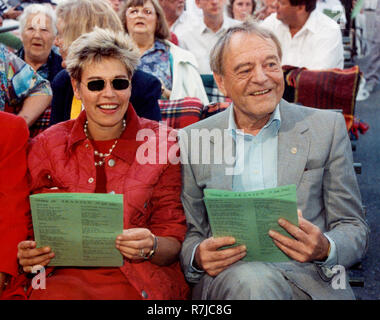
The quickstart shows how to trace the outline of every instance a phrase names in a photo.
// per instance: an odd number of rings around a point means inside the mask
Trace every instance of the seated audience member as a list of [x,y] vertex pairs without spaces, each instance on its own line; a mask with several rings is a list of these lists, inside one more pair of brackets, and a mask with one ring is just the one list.
[[[1,43],[7,47],[12,50],[17,50],[21,48],[22,44],[21,40],[15,35],[11,32],[1,32],[0,35],[0,43]],[[0,0],[0,27],[3,27],[3,23],[5,19],[6,20],[10,19],[9,14],[10,16],[10,11],[8,10],[7,12],[7,6],[4,0]],[[21,14],[21,11],[15,11],[13,8],[12,11],[19,15]],[[4,26],[5,27],[9,27],[9,26],[6,22]]]
[[370,93],[374,91],[377,85],[380,84],[380,36],[379,38],[380,30],[380,0],[375,0],[370,3],[371,7],[368,6],[366,11],[365,11],[367,23],[368,33],[367,41],[368,47],[368,52],[366,58],[365,72],[364,73],[366,81],[365,89]]
[[317,0],[316,7],[316,9],[330,16],[329,14],[333,14],[332,18],[337,22],[344,27],[347,21],[346,20],[345,9],[341,1],[339,0]]
[[194,56],[190,52],[175,45],[167,40],[170,36],[170,32],[168,28],[164,13],[158,1],[159,0],[127,0],[121,12],[121,18],[126,31],[138,46],[141,56],[138,68],[159,78],[162,84],[162,98],[167,99],[174,100],[186,97],[195,97],[200,99],[205,105],[209,102],[201,79],[197,68],[197,63]]
[[118,13],[120,9],[123,2],[123,0],[108,0],[109,4],[110,3],[112,7],[115,11],[116,12]]
[[252,16],[255,10],[256,6],[256,1],[254,0],[230,0],[228,5],[227,6],[227,10],[230,17],[237,20],[242,21],[243,21],[248,17]]
[[180,34],[193,23],[193,21],[187,11],[184,10],[185,6],[185,0],[158,0],[165,14],[165,17],[169,28],[175,35]]
[[261,0],[261,5],[260,7],[254,15],[254,18],[257,20],[263,20],[273,13],[276,13],[277,9],[277,0]]
[[[73,41],[75,40],[82,34],[92,31],[95,26],[102,28],[111,29],[115,31],[123,31],[124,29],[118,16],[106,0],[69,0],[59,4],[56,9],[58,33],[56,39],[56,44],[60,49],[63,60],[63,66],[65,66],[65,58],[67,54],[67,50]],[[159,109],[158,100],[161,96],[161,83],[157,78],[147,73],[140,71],[136,71],[132,78],[132,92],[130,100],[138,116],[157,121],[161,120],[160,107]],[[81,102],[74,97],[69,75],[66,70],[62,70],[55,78],[52,83],[53,95],[51,119],[50,124],[52,125],[67,120],[76,118],[79,114],[82,108]]]
[[212,47],[223,33],[225,31],[231,26],[238,24],[241,22],[224,15],[225,4],[226,0],[216,0],[212,1],[206,0],[195,0],[196,5],[203,11],[203,19],[193,25],[183,33],[177,35],[179,39],[179,43],[181,47],[193,53],[198,62],[200,74],[212,74],[210,67],[209,54]]
[[1,85],[0,98],[0,111],[4,111],[19,115],[24,118],[29,127],[31,126],[49,106],[51,101],[51,90],[49,81],[44,79],[39,75],[26,63],[8,50],[2,45],[0,45],[0,81]]
[[[133,72],[139,61],[139,52],[130,39],[123,31],[116,33],[111,30],[96,28],[92,32],[80,36],[70,47],[66,61],[76,97],[82,101],[84,108],[78,118],[60,123],[47,129],[33,140],[28,153],[28,166],[30,174],[31,193],[48,192],[53,186],[64,192],[74,192],[115,193],[124,195],[124,232],[115,238],[115,246],[124,258],[123,267],[93,268],[71,268],[65,267],[46,269],[46,290],[30,290],[30,299],[185,299],[188,294],[188,287],[181,271],[178,256],[186,230],[185,218],[180,200],[181,180],[180,166],[169,159],[165,164],[160,163],[140,164],[135,154],[142,143],[136,143],[136,136],[141,129],[152,131],[151,140],[170,148],[177,143],[165,135],[159,135],[161,129],[172,130],[156,122],[138,117],[129,102],[131,91],[130,85]],[[37,247],[35,241],[22,241],[18,247],[19,262],[25,272],[30,272],[33,265],[48,266],[55,255],[51,247]],[[143,211],[135,208],[144,208],[144,203],[150,203]]]
[[[194,284],[193,299],[354,299],[354,294],[346,279],[340,278],[341,285],[338,290],[333,286],[334,267],[338,265],[347,268],[362,259],[367,247],[369,230],[364,218],[360,194],[353,166],[351,145],[343,116],[333,111],[309,108],[289,103],[282,99],[284,88],[283,72],[281,66],[281,48],[278,40],[272,33],[256,24],[245,22],[240,26],[231,27],[220,39],[211,52],[212,69],[220,90],[234,102],[227,110],[180,130],[179,135],[183,180],[182,197],[188,228],[181,252],[181,262],[187,280]],[[298,227],[283,219],[277,221],[294,239],[267,229],[269,239],[290,258],[289,262],[281,262],[240,261],[247,254],[245,244],[228,248],[222,248],[236,243],[234,237],[213,237],[203,200],[205,188],[239,191],[238,192],[259,190],[296,183],[297,189]],[[201,154],[203,159],[218,159],[216,163],[190,162]],[[219,140],[214,138],[218,129],[222,131]],[[208,139],[203,139],[208,130],[213,130]],[[196,138],[193,132],[203,132]],[[222,160],[218,155],[228,155]]]
[[[56,16],[54,10],[49,6],[38,4],[32,4],[26,7],[23,13],[20,17],[20,31],[23,47],[17,52],[18,56],[31,66],[40,76],[51,82],[61,69],[62,57],[53,51],[52,48],[57,32],[56,25]],[[33,137],[44,130],[49,126],[50,119],[51,107],[49,106],[30,128],[30,136]]]
[[272,31],[280,41],[284,54],[282,61],[283,65],[290,65],[298,67],[304,67],[317,70],[332,68],[338,68],[342,69],[344,66],[344,61],[342,37],[341,31],[339,25],[333,20],[316,9],[316,0],[277,0],[277,14],[273,14],[265,19],[262,23],[262,26]]
[[[27,126],[24,119],[8,113],[0,112],[0,127],[2,131],[0,138],[0,240],[2,244],[0,247],[0,299],[7,299],[6,290],[6,283],[10,281],[10,277],[14,277],[18,274],[17,251],[17,244],[27,236],[27,231],[29,207],[29,189],[26,175],[27,171],[26,151],[29,134]],[[2,294],[4,289],[4,295]]]

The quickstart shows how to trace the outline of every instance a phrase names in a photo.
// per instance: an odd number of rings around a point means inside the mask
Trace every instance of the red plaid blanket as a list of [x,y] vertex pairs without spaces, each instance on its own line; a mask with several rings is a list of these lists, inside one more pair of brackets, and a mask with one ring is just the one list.
[[300,68],[289,66],[283,66],[283,69],[286,74],[286,84],[294,88],[294,102],[307,106],[322,109],[341,109],[345,115],[354,115],[357,91],[359,86],[360,71],[358,65],[348,69],[309,70],[304,68]]
[[358,130],[355,130],[355,125],[359,128],[359,132],[363,134],[368,130],[369,126],[364,122],[354,117],[356,101],[356,96],[358,91],[361,72],[358,65],[347,69],[307,70],[309,69],[301,68],[290,66],[283,66],[285,81],[285,90],[284,97],[287,101],[301,104],[310,107],[322,109],[338,109],[342,111],[346,121],[347,130],[351,132],[356,140],[358,137]]
[[184,97],[186,98],[175,100],[158,100],[161,112],[162,121],[166,122],[167,125],[173,128],[178,129],[185,127],[198,121],[201,119],[202,112],[203,108],[203,104],[200,99],[191,97]]

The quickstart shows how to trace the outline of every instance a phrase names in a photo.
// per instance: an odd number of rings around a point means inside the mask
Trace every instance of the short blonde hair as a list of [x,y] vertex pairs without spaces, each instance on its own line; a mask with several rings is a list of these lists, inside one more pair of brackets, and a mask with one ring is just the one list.
[[95,27],[94,31],[82,35],[72,43],[69,49],[68,55],[66,60],[67,70],[71,77],[80,83],[83,68],[90,63],[95,63],[99,62],[104,58],[113,58],[121,61],[124,65],[131,80],[134,71],[139,61],[139,51],[129,36],[122,31],[116,32],[112,30]]
[[128,33],[126,22],[127,20],[126,15],[126,11],[131,7],[143,6],[147,1],[151,1],[154,8],[156,12],[157,18],[157,22],[155,32],[155,38],[163,40],[170,38],[170,30],[167,23],[166,19],[165,14],[158,0],[126,0],[120,11],[120,18],[124,27],[126,32]]
[[72,42],[76,40],[81,35],[92,31],[96,27],[113,30],[115,32],[124,30],[122,24],[117,14],[113,9],[107,0],[66,0],[57,6],[56,11],[57,19],[64,21],[65,26],[62,37],[63,41],[63,49],[67,51]]

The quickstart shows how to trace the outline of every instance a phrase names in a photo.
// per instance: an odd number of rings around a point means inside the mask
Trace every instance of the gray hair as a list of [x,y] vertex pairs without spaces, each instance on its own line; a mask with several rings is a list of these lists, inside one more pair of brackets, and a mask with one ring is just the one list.
[[212,49],[210,53],[210,66],[212,71],[216,74],[222,75],[224,74],[223,65],[223,58],[226,47],[228,46],[233,35],[240,32],[248,34],[255,35],[263,39],[272,40],[275,44],[277,48],[278,54],[281,61],[282,57],[282,52],[281,45],[277,37],[270,31],[260,26],[251,19],[242,23],[229,28],[222,35]]
[[126,68],[128,74],[131,78],[138,63],[140,55],[138,50],[128,35],[121,31],[117,32],[107,29],[103,29],[95,27],[93,31],[82,35],[72,43],[69,48],[68,55],[66,60],[67,70],[71,77],[79,82],[80,82],[83,69],[86,64],[93,62],[98,62],[102,60],[102,58],[112,58],[120,60]]
[[19,27],[20,33],[23,33],[27,20],[29,16],[30,15],[39,14],[37,13],[43,14],[51,19],[52,26],[53,30],[53,33],[56,37],[57,33],[57,26],[56,28],[57,19],[55,11],[49,6],[40,4],[31,4],[25,8],[19,20]]

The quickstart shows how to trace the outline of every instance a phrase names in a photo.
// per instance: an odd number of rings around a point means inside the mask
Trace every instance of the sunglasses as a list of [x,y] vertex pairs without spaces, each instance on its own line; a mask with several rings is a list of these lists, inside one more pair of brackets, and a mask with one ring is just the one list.
[[[124,90],[128,88],[131,82],[127,79],[118,78],[111,80],[112,89],[117,90]],[[87,83],[87,88],[91,91],[102,91],[105,87],[105,80],[101,79],[97,80],[92,80]]]

